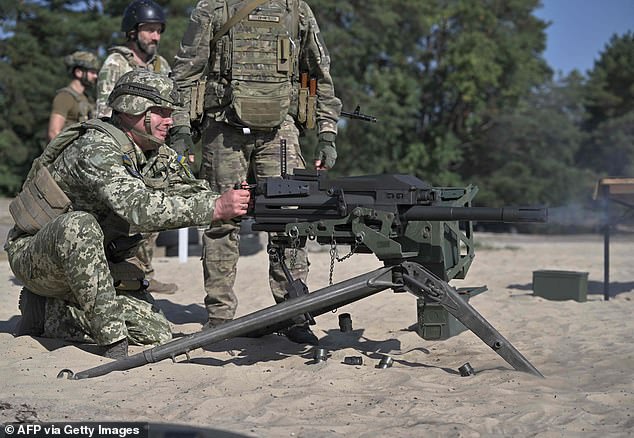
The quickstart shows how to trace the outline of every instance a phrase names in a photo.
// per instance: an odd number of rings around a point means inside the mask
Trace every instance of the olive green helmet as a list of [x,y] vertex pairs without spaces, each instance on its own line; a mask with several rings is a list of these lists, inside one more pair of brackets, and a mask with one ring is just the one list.
[[174,110],[181,107],[180,97],[175,83],[172,79],[145,69],[136,69],[125,74],[117,81],[113,90],[108,98],[108,106],[119,112],[132,115],[138,115],[142,114],[152,107],[160,107]]
[[72,74],[73,69],[78,67],[87,70],[93,70],[98,71],[100,68],[100,62],[97,57],[93,54],[89,52],[85,51],[77,51],[69,55],[64,58],[64,62],[70,74]]

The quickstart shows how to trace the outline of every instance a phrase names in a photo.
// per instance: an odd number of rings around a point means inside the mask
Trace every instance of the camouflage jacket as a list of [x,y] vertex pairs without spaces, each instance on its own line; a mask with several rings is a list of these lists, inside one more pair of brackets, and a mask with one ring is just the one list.
[[91,213],[97,220],[104,231],[106,243],[115,238],[139,232],[150,232],[192,226],[207,226],[211,223],[215,202],[219,195],[212,191],[206,181],[195,179],[181,156],[165,145],[146,154],[133,143],[121,146],[109,135],[95,129],[88,129],[83,135],[66,147],[48,168],[56,182],[71,200],[73,210]]
[[109,54],[99,72],[97,86],[96,117],[110,117],[112,110],[107,104],[108,97],[115,85],[117,80],[124,74],[136,68],[144,68],[166,75],[170,74],[171,70],[170,66],[166,60],[161,55],[156,55],[143,67],[136,63],[132,50],[125,46],[116,46],[109,49]]
[[[215,59],[217,48],[226,42],[221,41],[229,37],[225,36],[214,47],[210,47],[211,40],[228,19],[225,0],[200,0],[192,12],[187,30],[184,35],[174,62],[173,75],[181,90],[190,89],[207,72],[210,59]],[[297,0],[299,20],[298,41],[293,41],[293,46],[299,48],[298,61],[301,70],[309,72],[310,76],[317,78],[317,97],[316,116],[318,132],[337,132],[337,123],[341,109],[341,102],[336,96],[330,70],[330,57],[322,37],[313,12],[304,0]],[[176,111],[173,116],[175,126],[190,125],[190,114],[184,111]],[[209,79],[205,91],[205,106],[207,111],[207,97],[216,93],[222,94],[213,81]],[[183,92],[184,108],[190,108],[190,92]],[[225,120],[222,114],[210,114],[217,120]]]

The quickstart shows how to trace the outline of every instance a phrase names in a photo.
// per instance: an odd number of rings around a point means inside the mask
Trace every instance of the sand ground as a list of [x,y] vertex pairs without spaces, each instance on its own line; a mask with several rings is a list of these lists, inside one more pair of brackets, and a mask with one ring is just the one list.
[[[259,339],[235,338],[192,351],[189,364],[183,356],[123,372],[82,380],[57,379],[57,373],[67,367],[77,372],[108,362],[87,348],[49,339],[25,337],[14,338],[11,334],[19,314],[17,303],[20,289],[3,254],[0,263],[0,422],[134,421],[196,426],[254,437],[314,437],[529,436],[558,437],[634,435],[634,321],[634,236],[614,236],[611,249],[611,300],[603,300],[603,244],[601,236],[535,236],[476,233],[480,245],[467,279],[454,282],[455,287],[487,285],[489,290],[469,302],[542,372],[544,379],[516,371],[469,331],[444,341],[425,341],[408,329],[416,320],[415,297],[386,291],[338,310],[351,314],[354,331],[349,334],[339,332],[337,312],[319,316],[314,330],[331,356],[327,361],[313,365],[312,350],[273,334]],[[193,257],[180,264],[177,258],[156,257],[157,278],[178,283],[180,290],[176,295],[155,297],[173,325],[175,336],[196,332],[205,318],[200,261]],[[532,272],[541,269],[580,271],[589,273],[587,302],[551,301],[532,295]],[[268,289],[266,253],[240,258],[236,290],[240,300],[239,316],[274,304]],[[381,266],[372,255],[357,255],[335,266],[335,283]],[[327,286],[330,258],[327,251],[311,253],[310,290]],[[383,353],[395,359],[392,368],[375,368]],[[457,369],[468,361],[475,370],[475,376],[461,377]],[[362,356],[361,367],[342,364],[345,356]],[[131,347],[132,353],[142,352],[142,347]]]

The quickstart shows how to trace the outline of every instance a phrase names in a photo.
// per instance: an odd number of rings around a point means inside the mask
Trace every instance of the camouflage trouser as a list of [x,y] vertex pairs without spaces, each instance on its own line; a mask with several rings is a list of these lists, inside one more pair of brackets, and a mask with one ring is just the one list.
[[151,296],[146,293],[129,293],[117,296],[103,248],[103,232],[93,216],[84,212],[72,212],[60,216],[47,224],[34,236],[22,237],[6,245],[10,265],[16,277],[32,292],[47,297],[44,336],[80,341],[94,340],[98,345],[108,345],[127,337],[132,343],[155,344],[172,339],[169,323],[161,312],[153,306]]
[[[119,293],[115,297],[127,330],[126,337],[130,343],[140,345],[154,345],[164,343],[172,339],[171,329],[169,323],[161,311],[154,303],[153,297],[146,291]],[[77,342],[95,342],[91,326],[85,312],[69,301],[55,298],[48,298],[46,304],[44,332],[43,336]]]
[[[285,138],[287,146],[287,169],[290,174],[294,168],[305,168],[305,162],[300,150],[299,133],[291,118],[289,116],[281,127],[273,132],[258,132],[244,135],[237,127],[207,119],[203,128],[203,157],[200,177],[208,180],[212,188],[221,193],[231,188],[238,182],[244,181],[255,182],[264,177],[280,175],[280,140]],[[204,285],[206,293],[205,304],[210,318],[222,320],[233,318],[237,305],[237,298],[233,289],[236,276],[236,267],[239,255],[239,224],[233,221],[214,223],[203,235],[203,263]],[[276,303],[284,300],[286,281],[282,268],[277,264],[271,263],[269,267],[269,283]],[[300,249],[294,258],[295,262],[291,272],[294,278],[306,280],[308,269],[307,255],[304,249]],[[287,265],[292,256],[291,250],[287,250]]]

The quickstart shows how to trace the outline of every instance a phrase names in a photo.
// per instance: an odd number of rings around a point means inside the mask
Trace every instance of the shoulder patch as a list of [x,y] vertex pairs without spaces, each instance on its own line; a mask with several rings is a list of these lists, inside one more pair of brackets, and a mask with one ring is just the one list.
[[140,173],[136,168],[133,161],[130,157],[129,155],[125,154],[122,155],[122,160],[123,164],[126,169],[132,176],[136,178],[143,179],[143,177]]
[[188,159],[184,156],[179,154],[177,157],[177,160],[184,170],[189,177],[194,178],[194,176],[190,168],[188,163]]

